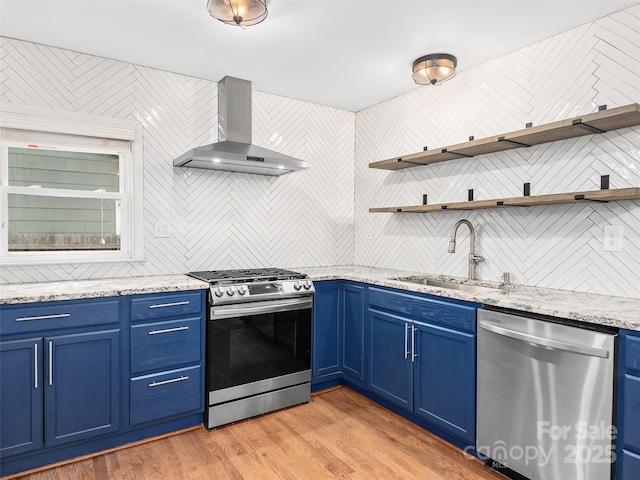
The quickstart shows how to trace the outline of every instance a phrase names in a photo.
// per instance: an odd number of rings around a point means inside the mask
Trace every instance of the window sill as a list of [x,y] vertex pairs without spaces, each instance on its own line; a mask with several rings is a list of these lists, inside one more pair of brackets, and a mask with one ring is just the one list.
[[65,265],[88,264],[130,263],[143,263],[148,260],[145,258],[133,258],[129,257],[111,258],[79,258],[75,259],[69,258],[64,259],[44,258],[24,259],[24,256],[20,259],[9,258],[0,258],[0,267],[14,267],[46,265]]

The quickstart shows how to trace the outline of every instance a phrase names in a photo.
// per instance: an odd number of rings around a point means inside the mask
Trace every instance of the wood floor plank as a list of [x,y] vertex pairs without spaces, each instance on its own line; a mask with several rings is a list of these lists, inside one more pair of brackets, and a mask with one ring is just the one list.
[[387,479],[410,480],[505,480],[502,476],[484,466],[478,459],[470,458],[459,449],[436,437],[427,431],[348,388],[339,388],[313,396],[308,404],[290,408],[212,430],[203,427],[118,450],[108,452],[38,472],[16,477],[22,480],[282,480],[314,480],[333,479],[356,480]]

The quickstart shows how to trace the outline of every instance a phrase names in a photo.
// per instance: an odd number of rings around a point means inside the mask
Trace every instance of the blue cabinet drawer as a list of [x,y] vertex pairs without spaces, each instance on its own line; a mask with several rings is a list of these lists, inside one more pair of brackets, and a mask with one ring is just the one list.
[[116,298],[48,302],[14,305],[5,305],[0,308],[1,331],[3,335],[8,334],[36,332],[66,328],[120,323],[120,299]]
[[628,451],[623,450],[621,461],[622,461],[621,476],[620,480],[636,480],[640,478],[640,456]]
[[131,408],[131,426],[188,413],[203,411],[204,393],[202,382],[201,365],[169,371],[158,374],[132,378],[130,382]]
[[476,309],[481,305],[454,300],[438,300],[415,294],[411,294],[379,288],[369,287],[369,307],[385,310],[411,319],[423,321],[470,332],[476,332]]
[[175,320],[152,323],[139,324],[131,326],[131,374],[137,374],[154,370],[173,368],[183,365],[199,363],[201,358],[202,316]]
[[131,302],[131,318],[132,322],[165,318],[197,315],[203,311],[204,305],[204,298],[202,290],[197,292],[180,292],[168,294],[153,294],[134,297]]
[[640,335],[636,336],[630,334],[625,336],[625,348],[626,352],[625,359],[625,363],[626,367],[632,369],[640,371]]

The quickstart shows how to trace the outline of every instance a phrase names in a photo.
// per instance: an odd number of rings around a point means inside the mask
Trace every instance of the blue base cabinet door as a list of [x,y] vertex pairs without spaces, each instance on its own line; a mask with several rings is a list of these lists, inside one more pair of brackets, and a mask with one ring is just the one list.
[[119,355],[120,329],[113,330],[45,337],[45,443],[49,447],[87,439],[119,431],[119,378],[120,360]]
[[409,357],[410,353],[409,337],[411,332],[411,322],[397,316],[369,309],[370,338],[369,359],[369,389],[389,401],[410,411],[413,409],[413,365]]
[[41,338],[0,342],[0,453],[3,458],[41,448],[43,444],[42,432],[43,424],[43,400],[42,369],[43,342]]
[[475,335],[461,332],[437,326],[414,322],[415,334],[414,385],[414,411],[417,415],[473,444],[475,437]]
[[640,479],[640,332],[620,329],[620,346],[618,382],[618,424],[616,480],[635,480]]
[[340,371],[340,344],[339,340],[340,328],[340,311],[342,282],[338,280],[313,282],[316,292],[314,298],[313,321],[312,374],[314,378],[338,372]]
[[343,285],[342,348],[342,373],[360,382],[364,382],[364,321],[365,313],[364,294],[365,290],[364,286],[357,285],[346,282]]
[[622,450],[622,457],[617,460],[622,462],[621,473],[621,478],[618,480],[636,480],[640,478],[640,455],[635,454],[626,450]]

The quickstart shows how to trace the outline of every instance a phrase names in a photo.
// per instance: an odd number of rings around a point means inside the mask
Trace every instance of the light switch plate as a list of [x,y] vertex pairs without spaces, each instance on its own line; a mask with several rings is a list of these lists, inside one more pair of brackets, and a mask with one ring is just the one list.
[[622,252],[623,232],[623,226],[614,226],[608,225],[604,226],[603,241],[603,251],[618,252]]
[[154,237],[159,238],[168,238],[171,236],[170,231],[170,224],[165,222],[155,222],[154,225]]

